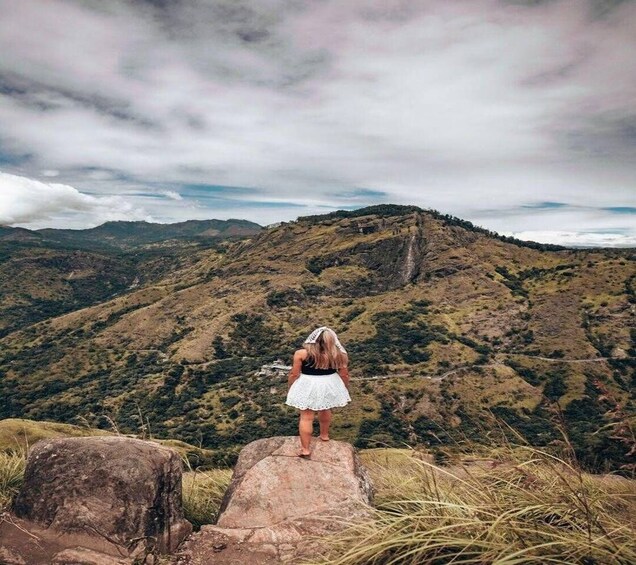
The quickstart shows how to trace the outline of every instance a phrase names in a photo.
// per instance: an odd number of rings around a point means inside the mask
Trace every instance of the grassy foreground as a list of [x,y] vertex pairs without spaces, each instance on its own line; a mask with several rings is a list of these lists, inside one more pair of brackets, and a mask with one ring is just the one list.
[[543,451],[528,447],[510,447],[482,453],[477,457],[466,457],[455,465],[440,467],[408,450],[377,449],[364,451],[361,455],[373,478],[377,491],[373,518],[365,523],[351,524],[348,529],[324,543],[328,550],[322,563],[343,565],[364,564],[503,564],[536,563],[627,564],[636,563],[636,481],[613,475],[591,475],[581,472],[577,465]]
[[[344,565],[437,564],[506,564],[533,563],[636,564],[636,481],[613,475],[592,475],[583,473],[575,463],[534,448],[523,446],[492,449],[459,459],[445,467],[433,464],[430,457],[409,449],[364,449],[360,455],[371,475],[376,489],[374,514],[368,521],[351,525],[344,532],[322,541],[326,551],[320,563]],[[214,521],[220,502],[231,476],[230,469],[193,470],[184,457],[183,502],[186,516],[196,527]],[[26,452],[21,446],[0,450],[0,510],[9,503],[22,481]]]

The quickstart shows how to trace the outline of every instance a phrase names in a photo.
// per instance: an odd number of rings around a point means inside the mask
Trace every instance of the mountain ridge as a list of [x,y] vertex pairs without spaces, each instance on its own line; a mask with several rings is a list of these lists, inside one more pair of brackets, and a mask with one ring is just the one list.
[[[242,225],[246,230],[239,235],[247,235],[255,230],[278,227],[286,224],[298,222],[303,223],[322,222],[342,218],[354,218],[369,215],[388,216],[414,212],[424,212],[452,225],[458,225],[472,231],[479,232],[512,244],[547,250],[557,250],[572,249],[625,250],[636,249],[632,247],[611,247],[587,245],[570,246],[538,242],[533,240],[522,240],[512,236],[503,235],[493,230],[477,225],[472,222],[450,214],[444,213],[432,208],[423,208],[413,205],[400,205],[387,203],[362,207],[350,210],[343,209],[316,215],[299,216],[294,220],[276,222],[267,226],[263,226],[245,219],[231,218],[224,220],[211,219],[205,220],[193,219],[175,222],[155,222],[120,220],[108,221],[91,228],[43,228],[32,230],[25,228],[0,225],[0,239],[9,234],[9,230],[27,232],[31,234],[71,236],[75,234],[100,234],[107,233],[116,228],[142,229],[151,229],[155,226],[175,230],[182,228],[208,225],[210,227],[226,223]],[[205,230],[192,230],[196,232]]]
[[221,237],[253,235],[262,229],[261,225],[245,220],[232,219],[226,220],[208,219],[210,220],[187,220],[182,222],[166,223],[160,223],[141,221],[114,221],[106,222],[93,228],[83,229],[56,229],[50,228],[35,230],[36,233],[60,243],[83,244],[92,244],[100,246],[110,246],[122,249],[130,249],[140,246],[176,239]]

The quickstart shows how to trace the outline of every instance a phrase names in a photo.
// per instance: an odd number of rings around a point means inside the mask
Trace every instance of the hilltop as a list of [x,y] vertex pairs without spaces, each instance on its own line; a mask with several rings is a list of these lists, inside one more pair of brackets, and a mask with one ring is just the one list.
[[148,425],[156,437],[171,436],[209,448],[228,449],[264,435],[295,434],[294,411],[284,406],[285,380],[253,375],[261,363],[288,357],[315,325],[330,325],[338,331],[352,358],[352,405],[335,418],[334,433],[363,447],[420,443],[438,448],[462,442],[489,441],[499,422],[508,422],[535,443],[545,445],[560,439],[554,411],[556,401],[581,459],[591,468],[624,465],[626,448],[610,431],[591,433],[633,411],[636,349],[634,325],[636,275],[634,250],[573,250],[504,238],[452,216],[413,207],[384,206],[301,219],[261,231],[249,238],[199,250],[184,264],[157,271],[155,277],[108,300],[10,332],[0,342],[0,392],[5,400],[0,417],[23,417],[71,422],[80,415],[94,426],[106,426],[105,414],[127,432]]

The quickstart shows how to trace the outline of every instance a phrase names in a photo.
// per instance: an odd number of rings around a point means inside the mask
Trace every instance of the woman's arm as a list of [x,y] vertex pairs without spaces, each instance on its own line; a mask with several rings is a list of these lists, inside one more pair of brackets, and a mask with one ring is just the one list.
[[349,388],[349,382],[350,378],[347,365],[338,369],[338,373],[343,381],[344,384],[347,389]]
[[301,368],[302,362],[305,356],[305,350],[298,350],[294,353],[292,367],[288,375],[288,390],[296,379],[298,378],[301,372]]

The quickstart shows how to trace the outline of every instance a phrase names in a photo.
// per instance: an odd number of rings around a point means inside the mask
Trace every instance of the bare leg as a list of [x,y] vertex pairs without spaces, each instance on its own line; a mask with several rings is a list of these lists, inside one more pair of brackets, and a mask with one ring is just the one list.
[[332,418],[332,413],[330,408],[325,410],[320,410],[318,415],[319,419],[320,427],[320,438],[324,441],[329,440],[329,429]]
[[313,430],[314,411],[309,409],[307,410],[301,410],[299,421],[299,432],[301,447],[301,454],[310,454],[310,442]]

